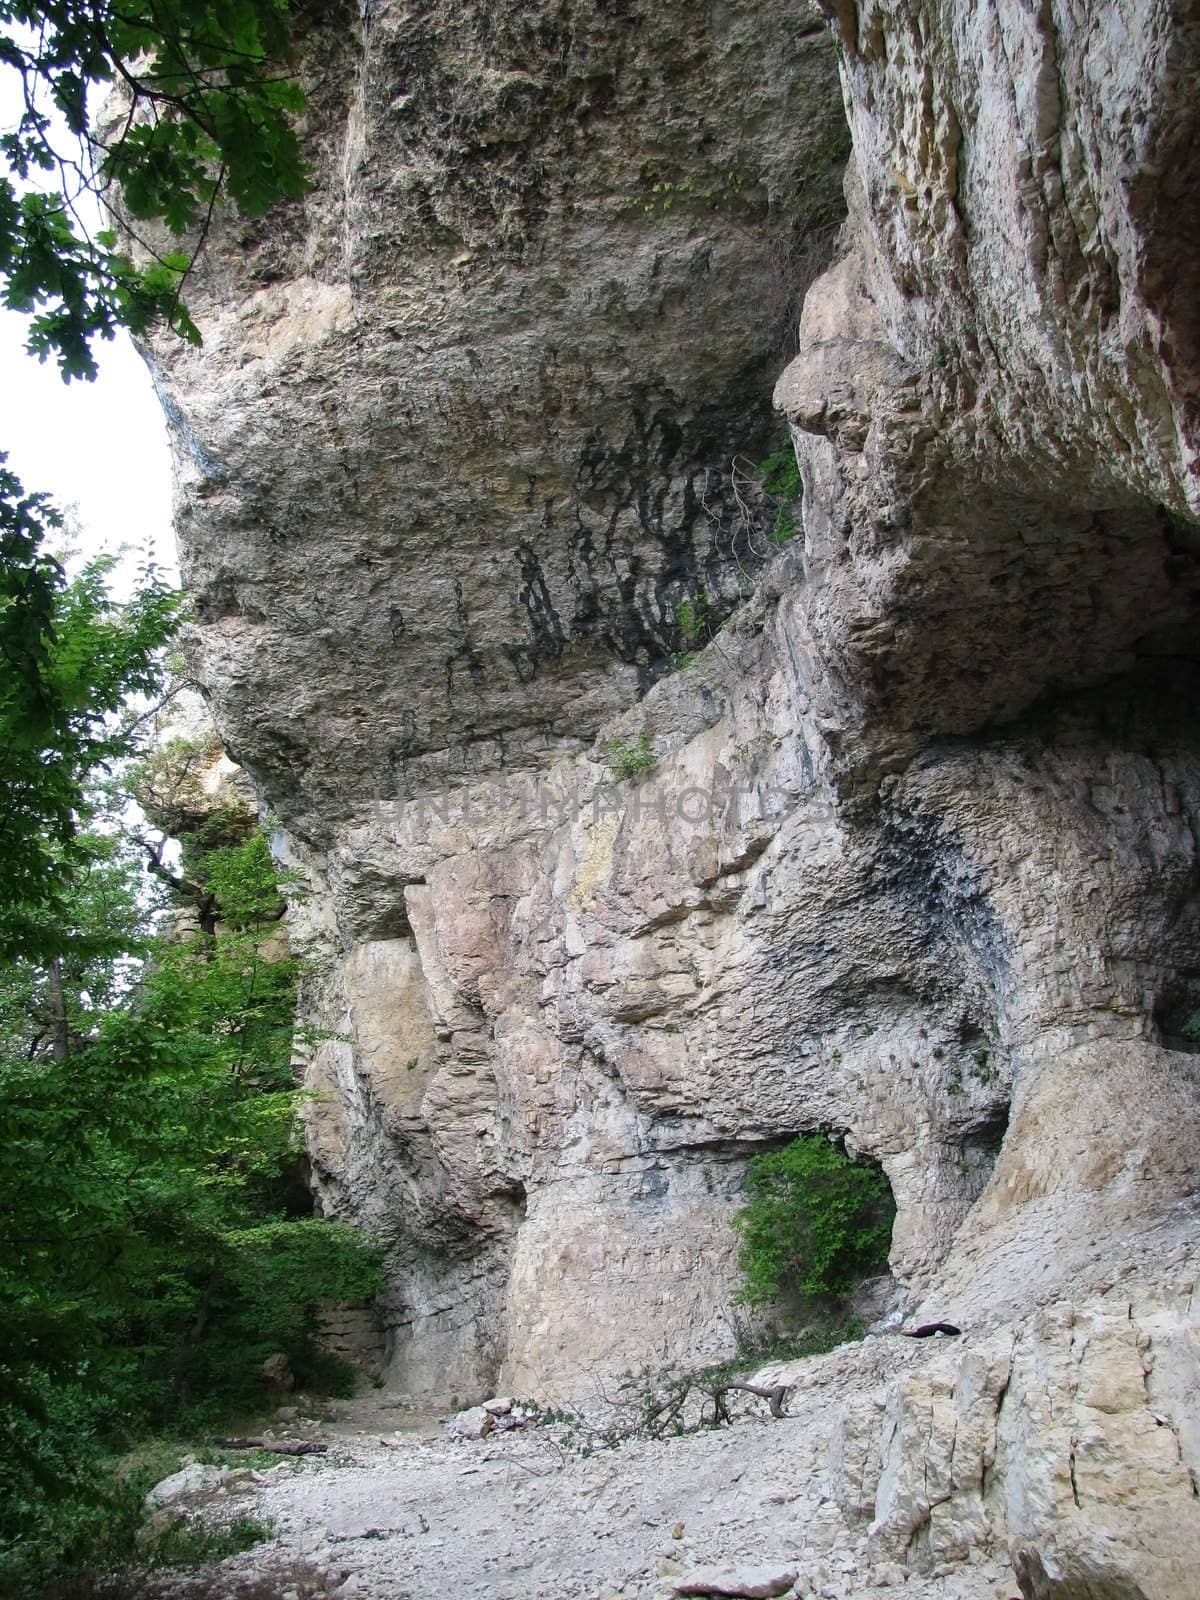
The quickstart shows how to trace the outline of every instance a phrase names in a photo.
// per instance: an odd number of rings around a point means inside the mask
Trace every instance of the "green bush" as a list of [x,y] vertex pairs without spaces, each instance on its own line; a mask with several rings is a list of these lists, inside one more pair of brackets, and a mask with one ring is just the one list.
[[184,1445],[122,1459],[105,1437],[109,1430],[107,1397],[96,1394],[85,1363],[76,1376],[50,1382],[43,1374],[26,1378],[19,1393],[9,1392],[5,1373],[0,1369],[0,1425],[7,1447],[0,1455],[0,1596],[65,1600],[100,1593],[119,1594],[113,1574],[125,1568],[183,1568],[220,1560],[271,1535],[266,1525],[244,1517],[207,1527],[187,1518],[148,1519],[143,1499],[154,1483],[180,1468]]
[[781,545],[789,541],[799,530],[796,508],[802,496],[803,487],[791,435],[785,434],[778,442],[772,453],[758,465],[757,469],[763,489],[776,504],[769,540],[772,545]]
[[602,755],[616,781],[636,780],[654,768],[656,762],[648,732],[643,731],[636,741],[617,738],[607,741],[602,748]]
[[712,629],[708,614],[709,604],[706,592],[701,590],[694,599],[685,599],[676,607],[676,624],[688,648],[694,649],[711,637]]
[[[151,1431],[208,1432],[264,1403],[263,1360],[283,1353],[300,1384],[344,1387],[346,1375],[317,1345],[318,1309],[322,1301],[364,1298],[381,1287],[379,1246],[344,1223],[294,1215],[291,1194],[302,1148],[292,1051],[298,963],[269,945],[281,895],[263,838],[258,834],[208,855],[199,891],[212,901],[212,933],[197,927],[163,937],[104,835],[91,846],[96,868],[72,893],[74,942],[49,970],[35,961],[0,961],[0,1435],[0,1594],[36,1595],[50,1580],[74,1581],[136,1555],[142,1503],[113,1472],[113,1459]],[[188,1533],[159,1556],[174,1561],[202,1545]]]
[[753,1158],[746,1173],[748,1202],[732,1222],[740,1238],[739,1265],[744,1279],[737,1300],[751,1307],[787,1306],[792,1309],[843,1300],[859,1281],[885,1268],[895,1210],[887,1180],[876,1166],[853,1160],[821,1134],[805,1134],[779,1150]]

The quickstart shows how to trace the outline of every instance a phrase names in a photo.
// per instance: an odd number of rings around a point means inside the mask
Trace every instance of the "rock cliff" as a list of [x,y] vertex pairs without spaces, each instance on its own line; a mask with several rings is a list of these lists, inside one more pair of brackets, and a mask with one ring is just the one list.
[[[308,202],[256,226],[222,224],[193,297],[205,348],[156,353],[177,443],[180,545],[197,615],[192,650],[223,736],[279,822],[278,848],[309,876],[292,935],[310,954],[312,1169],[323,1203],[371,1225],[389,1243],[388,1380],[416,1395],[475,1398],[488,1387],[571,1387],[593,1372],[729,1349],[733,1212],[747,1155],[804,1129],[827,1129],[882,1163],[898,1205],[886,1306],[959,1323],[970,1339],[847,1408],[832,1473],[843,1514],[869,1517],[880,1557],[924,1569],[1007,1539],[1026,1596],[1182,1597],[1199,1560],[1195,1262],[1200,1063],[1182,1031],[1200,1005],[1200,735],[1196,707],[1200,545],[1196,74],[1200,19],[1186,3],[830,0],[826,5],[564,2],[313,10],[303,29],[315,187]],[[803,536],[778,545],[753,467],[771,448],[770,393],[806,287],[797,350],[775,389],[803,472]],[[830,268],[807,285],[838,209],[844,168],[848,212]]]

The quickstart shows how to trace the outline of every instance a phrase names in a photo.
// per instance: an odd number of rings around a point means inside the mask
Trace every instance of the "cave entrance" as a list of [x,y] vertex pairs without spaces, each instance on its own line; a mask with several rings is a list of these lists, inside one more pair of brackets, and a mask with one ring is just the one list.
[[1192,1054],[1200,1054],[1200,971],[1181,969],[1162,991],[1155,1006],[1152,1019],[1157,1032],[1158,1042],[1166,1049]]

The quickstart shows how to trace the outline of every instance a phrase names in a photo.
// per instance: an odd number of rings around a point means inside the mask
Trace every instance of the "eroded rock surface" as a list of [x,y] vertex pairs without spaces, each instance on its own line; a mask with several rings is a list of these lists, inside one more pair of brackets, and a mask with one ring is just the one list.
[[[312,881],[291,933],[312,959],[305,1009],[327,1032],[308,1060],[313,1166],[322,1199],[389,1243],[388,1381],[439,1402],[571,1387],[656,1357],[725,1355],[732,1345],[733,1213],[748,1154],[803,1129],[826,1129],[883,1164],[899,1207],[884,1306],[963,1327],[965,1337],[880,1391],[866,1366],[833,1451],[839,1515],[869,1518],[872,1560],[921,1573],[1003,1545],[1027,1596],[1184,1600],[1195,1515],[1198,1059],[1184,1032],[1200,1005],[1196,256],[1195,13],[1183,4],[829,3],[830,32],[784,5],[614,7],[378,8],[322,25],[309,40],[318,187],[304,209],[219,243],[199,304],[205,350],[169,361],[180,421],[182,542],[199,614],[196,654],[222,730],[284,825],[279,845]],[[759,460],[779,290],[827,209],[837,153],[834,50],[854,142],[838,258],[807,294],[797,354],[778,383],[804,475],[804,537],[774,551],[740,456]]]
[[761,459],[773,432],[768,393],[796,307],[796,260],[838,214],[846,141],[831,44],[815,16],[799,27],[784,0],[747,6],[507,3],[326,8],[302,30],[315,186],[308,200],[258,227],[228,224],[213,241],[192,292],[205,349],[163,361],[164,391],[177,426],[183,571],[201,620],[203,667],[232,747],[294,830],[325,843],[374,797],[397,798],[485,770],[537,767],[590,739],[604,718],[635,700],[671,652],[685,647],[678,608],[703,594],[716,621],[748,587],[766,544],[729,478],[733,458]]
[[834,1498],[851,1521],[867,1520],[871,1555],[924,1572],[1008,1539],[1016,1571],[1026,1595],[1095,1594],[1187,1595],[1200,1562],[1200,1523],[1194,1506],[1199,1465],[1195,1382],[1197,1325],[1194,1283],[1176,1277],[1182,1251],[1165,1271],[1169,1288],[1117,1285],[1104,1297],[1081,1303],[1059,1302],[898,1378],[884,1392],[846,1404],[830,1458]]

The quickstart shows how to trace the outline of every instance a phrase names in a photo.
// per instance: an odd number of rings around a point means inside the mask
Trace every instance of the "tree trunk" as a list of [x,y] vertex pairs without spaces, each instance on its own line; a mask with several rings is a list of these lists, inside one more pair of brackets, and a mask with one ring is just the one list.
[[65,991],[63,980],[61,958],[53,957],[47,970],[49,991],[52,1037],[52,1057],[55,1062],[66,1061],[69,1052],[70,1040]]

